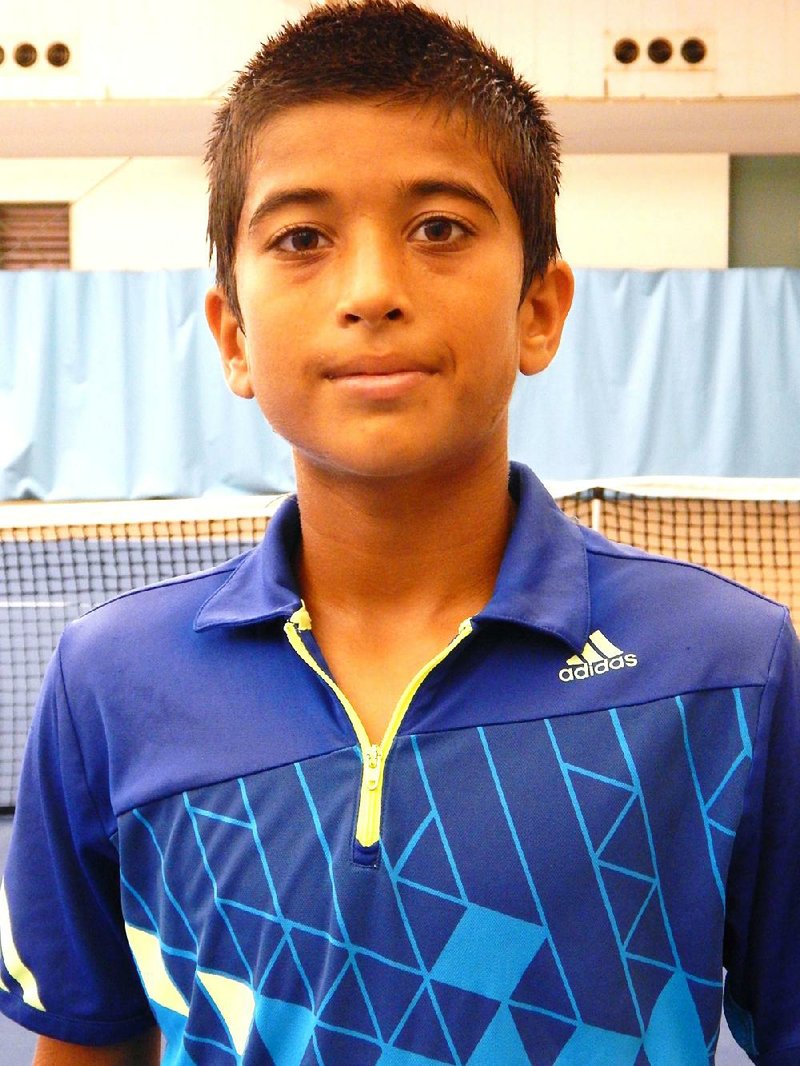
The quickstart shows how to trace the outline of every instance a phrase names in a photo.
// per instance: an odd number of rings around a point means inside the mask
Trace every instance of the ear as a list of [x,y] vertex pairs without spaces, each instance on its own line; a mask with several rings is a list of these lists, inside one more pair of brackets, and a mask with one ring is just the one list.
[[520,306],[520,371],[525,375],[533,375],[543,370],[549,365],[559,346],[565,321],[571,306],[574,289],[574,279],[571,268],[562,260],[556,260],[549,265],[544,275],[534,278]]
[[254,396],[246,350],[246,338],[221,289],[215,286],[206,294],[205,305],[206,319],[220,351],[226,382],[233,393],[243,398],[250,399]]

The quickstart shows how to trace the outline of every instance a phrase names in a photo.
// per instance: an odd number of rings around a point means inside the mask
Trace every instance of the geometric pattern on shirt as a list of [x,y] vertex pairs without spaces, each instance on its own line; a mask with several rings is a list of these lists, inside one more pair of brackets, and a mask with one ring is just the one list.
[[[273,866],[273,838],[262,829],[266,814],[249,778],[183,795],[179,825],[170,828],[194,848],[195,874],[211,894],[216,940],[228,939],[229,968],[204,969],[200,915],[193,914],[166,853],[164,836],[149,807],[132,814],[156,858],[159,877],[142,886],[125,870],[126,914],[133,925],[158,935],[165,967],[191,1009],[187,1020],[155,1006],[162,1029],[184,1043],[174,1062],[248,1062],[247,1026],[252,1057],[268,1053],[278,1066],[326,1062],[412,1066],[440,1063],[487,1066],[541,1063],[548,1066],[708,1064],[718,1035],[709,1021],[719,1009],[720,981],[690,972],[680,954],[670,915],[636,750],[641,723],[634,708],[593,713],[594,723],[617,748],[585,741],[578,751],[571,716],[541,720],[537,733],[563,789],[614,942],[635,1022],[612,1030],[596,1025],[585,999],[586,979],[553,925],[545,881],[534,873],[514,805],[513,727],[500,726],[459,731],[474,763],[492,783],[495,812],[502,818],[528,895],[525,917],[472,897],[463,830],[442,812],[448,784],[437,772],[435,747],[443,735],[404,738],[407,760],[417,773],[416,794],[402,848],[382,846],[379,870],[345,868],[350,877],[379,879],[384,888],[382,917],[402,952],[352,939],[335,856],[338,819],[325,810],[324,774],[315,779],[316,759],[270,772],[294,775],[304,822],[291,831],[313,835],[318,859],[314,890],[327,921],[315,923],[284,912]],[[708,869],[719,891],[740,805],[743,776],[752,753],[742,694],[737,690],[717,696],[718,707],[737,721],[740,744],[709,759],[704,723],[693,723],[694,698],[666,700],[682,742],[682,765],[694,789]],[[223,865],[244,839],[254,852],[267,890],[261,905],[230,892]],[[248,1003],[252,1018],[233,1017],[231,1003]],[[258,941],[257,965],[246,945]]]

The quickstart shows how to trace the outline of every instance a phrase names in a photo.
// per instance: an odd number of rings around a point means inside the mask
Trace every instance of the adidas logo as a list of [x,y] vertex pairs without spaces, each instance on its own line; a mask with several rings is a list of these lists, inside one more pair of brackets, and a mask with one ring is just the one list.
[[559,673],[560,680],[565,683],[583,680],[615,670],[638,666],[637,655],[630,653],[624,653],[599,631],[595,630],[591,634],[581,653],[571,656]]

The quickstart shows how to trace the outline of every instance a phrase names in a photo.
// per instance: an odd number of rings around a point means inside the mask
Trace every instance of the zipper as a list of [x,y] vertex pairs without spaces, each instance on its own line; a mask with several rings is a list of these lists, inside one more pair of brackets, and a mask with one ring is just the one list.
[[300,635],[311,630],[311,619],[303,604],[285,624],[284,630],[292,647],[304,662],[323,680],[339,699],[356,734],[362,757],[362,773],[355,835],[357,844],[363,849],[375,849],[380,838],[382,794],[385,766],[397,733],[418,690],[432,672],[474,629],[470,618],[460,624],[456,635],[446,647],[420,669],[403,692],[393,711],[381,742],[376,744],[371,742],[355,709],[333,679],[324,671]]

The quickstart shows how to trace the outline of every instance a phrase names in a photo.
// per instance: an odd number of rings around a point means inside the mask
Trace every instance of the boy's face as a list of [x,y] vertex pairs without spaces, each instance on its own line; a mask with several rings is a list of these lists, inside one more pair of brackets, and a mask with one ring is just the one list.
[[522,247],[517,215],[488,155],[478,147],[458,115],[447,122],[435,108],[347,101],[297,105],[268,123],[258,136],[238,232],[236,279],[243,326],[240,330],[218,289],[209,294],[206,312],[222,352],[228,383],[239,396],[255,397],[272,427],[292,444],[298,465],[350,476],[393,477],[439,471],[506,451],[508,401],[518,369],[532,374],[545,366],[555,350],[571,292],[569,269],[560,264],[520,303]]

